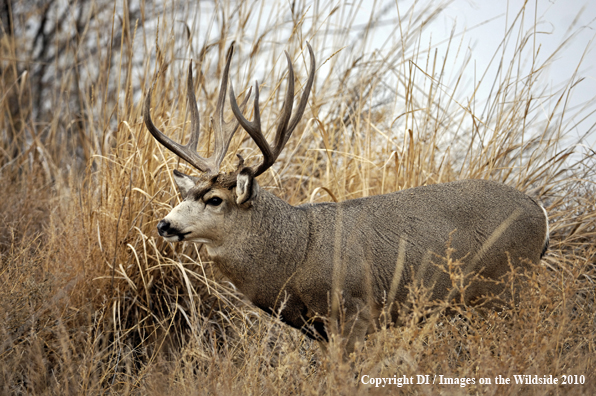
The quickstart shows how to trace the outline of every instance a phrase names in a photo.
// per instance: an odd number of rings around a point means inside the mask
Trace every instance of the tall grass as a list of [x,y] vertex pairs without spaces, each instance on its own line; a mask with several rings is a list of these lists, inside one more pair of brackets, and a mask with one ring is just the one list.
[[[443,58],[420,39],[424,26],[432,23],[442,9],[431,3],[397,11],[395,3],[379,5],[363,21],[360,6],[303,1],[266,6],[261,2],[202,2],[198,5],[145,3],[137,10],[126,2],[82,1],[70,7],[54,1],[38,8],[19,1],[10,8],[12,20],[0,38],[0,179],[0,217],[0,389],[1,393],[62,394],[98,393],[179,394],[291,394],[385,392],[359,383],[360,376],[381,377],[428,375],[477,378],[476,384],[467,386],[423,385],[401,388],[412,393],[451,393],[528,394],[560,393],[590,394],[595,385],[596,309],[594,152],[568,140],[570,130],[584,127],[586,137],[594,139],[594,130],[573,122],[574,112],[565,105],[577,78],[570,75],[567,85],[553,92],[541,78],[549,60],[541,64],[520,19],[529,18],[521,8],[502,43],[515,46],[510,59],[497,54],[501,66],[495,74],[483,77],[493,87],[486,103],[458,96],[460,86],[477,83],[469,78],[469,54]],[[503,313],[483,315],[468,309],[455,316],[433,315],[421,321],[428,306],[423,289],[412,294],[412,311],[403,326],[386,328],[368,338],[363,349],[344,364],[335,343],[327,356],[311,341],[250,305],[193,244],[167,244],[155,234],[156,224],[179,200],[171,175],[173,169],[189,170],[186,164],[152,140],[142,123],[141,102],[151,83],[155,81],[152,116],[156,125],[177,141],[187,141],[186,69],[192,63],[202,120],[203,137],[199,152],[211,152],[209,117],[213,112],[227,47],[235,39],[237,47],[230,75],[238,94],[257,78],[261,86],[262,122],[271,129],[282,105],[286,74],[285,49],[294,62],[298,95],[307,77],[306,40],[314,46],[319,71],[305,115],[274,168],[259,178],[260,184],[293,204],[348,199],[465,178],[484,178],[508,183],[542,200],[550,216],[551,248],[538,267],[518,280],[524,283],[518,305]],[[479,385],[478,378],[515,375],[586,375],[585,385],[554,386]],[[233,139],[225,166],[233,166],[236,152],[253,162],[261,154],[243,131]],[[376,51],[371,41],[378,23],[395,14],[389,25],[397,38]],[[447,74],[452,62],[462,62],[455,78]],[[458,52],[460,45],[451,37],[449,52]],[[531,66],[528,73],[518,65],[529,59]]]

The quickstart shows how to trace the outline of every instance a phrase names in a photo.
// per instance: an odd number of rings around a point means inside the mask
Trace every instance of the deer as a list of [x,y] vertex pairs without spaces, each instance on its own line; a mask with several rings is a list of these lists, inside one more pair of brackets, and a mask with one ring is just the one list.
[[[315,56],[309,43],[310,71],[294,115],[294,74],[292,62],[286,51],[288,74],[285,96],[272,145],[266,139],[261,126],[258,80],[255,84],[253,121],[246,120],[242,111],[250,97],[250,90],[239,107],[230,81],[229,100],[234,119],[225,122],[224,110],[230,65],[234,48],[233,42],[228,51],[213,120],[214,148],[211,157],[200,156],[196,150],[200,133],[200,118],[194,91],[191,62],[187,82],[187,98],[190,106],[191,132],[188,144],[182,145],[170,139],[153,124],[150,113],[153,84],[145,97],[143,116],[146,128],[157,141],[200,172],[197,177],[172,170],[182,201],[157,223],[158,234],[169,242],[190,242],[202,244],[211,260],[239,291],[257,307],[320,342],[324,350],[332,336],[338,335],[346,354],[354,352],[364,341],[367,335],[379,329],[382,316],[399,325],[401,315],[407,314],[408,294],[425,287],[432,301],[462,302],[471,306],[479,306],[511,290],[509,276],[512,271],[539,263],[549,244],[548,216],[545,209],[533,198],[510,186],[493,181],[472,179],[420,186],[384,194],[336,202],[310,203],[293,206],[260,186],[257,179],[274,164],[303,116],[315,77]],[[240,125],[262,152],[262,162],[248,167],[239,153],[236,169],[230,172],[219,171],[231,140]],[[461,263],[459,282],[447,269],[443,258],[448,247],[451,260]]]

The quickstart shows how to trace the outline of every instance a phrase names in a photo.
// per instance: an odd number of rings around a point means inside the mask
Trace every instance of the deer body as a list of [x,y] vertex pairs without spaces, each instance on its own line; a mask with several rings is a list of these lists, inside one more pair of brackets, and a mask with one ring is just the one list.
[[[266,312],[279,314],[282,320],[313,338],[327,340],[329,328],[338,325],[340,313],[344,324],[340,334],[347,339],[346,351],[351,352],[358,341],[376,328],[380,313],[388,307],[391,320],[397,323],[400,310],[407,302],[410,286],[422,285],[432,290],[431,300],[450,300],[461,297],[468,304],[483,302],[486,297],[499,295],[507,288],[502,281],[512,268],[538,262],[548,243],[548,225],[546,213],[532,198],[506,185],[482,180],[467,180],[414,188],[392,193],[334,203],[307,204],[294,207],[260,187],[255,178],[273,164],[303,112],[307,95],[303,95],[297,114],[290,120],[294,87],[288,88],[281,124],[276,135],[274,148],[270,147],[260,131],[257,85],[255,104],[255,121],[250,122],[243,118],[230,88],[230,100],[237,121],[236,125],[223,123],[222,110],[231,54],[230,50],[218,102],[221,134],[216,143],[216,158],[203,159],[190,149],[198,140],[198,114],[193,110],[193,135],[187,147],[172,142],[153,125],[149,116],[150,94],[145,103],[145,121],[150,131],[159,141],[204,172],[199,178],[174,171],[174,178],[184,199],[158,225],[159,234],[170,241],[187,241],[203,243],[211,259],[245,296]],[[244,167],[242,158],[236,172],[220,174],[219,165],[238,123],[250,134],[264,154],[263,163],[257,168]],[[451,248],[449,257],[462,263],[463,288],[455,289],[451,278],[444,265],[447,248]],[[309,45],[311,56],[311,71],[305,92],[309,93],[314,71],[314,57]],[[189,101],[195,104],[194,93],[189,93]],[[293,74],[288,58],[291,82]],[[189,72],[189,88],[193,80]]]
[[[448,244],[453,250],[452,259],[462,261],[467,271],[497,282],[510,271],[509,261],[514,266],[538,262],[548,241],[546,216],[542,208],[531,197],[503,184],[481,180],[465,180],[414,188],[392,193],[334,203],[307,204],[295,207],[261,188],[255,180],[248,201],[238,206],[235,191],[214,185],[204,199],[221,198],[221,221],[208,225],[212,236],[205,245],[207,252],[218,267],[250,301],[268,313],[277,312],[282,320],[313,338],[328,339],[323,320],[330,316],[330,303],[336,290],[340,292],[349,330],[348,349],[376,326],[379,313],[393,302],[392,321],[398,321],[399,307],[406,303],[410,285],[416,280],[433,290],[431,300],[442,300],[448,296],[453,287],[451,277],[435,264],[443,262]],[[186,207],[197,207],[191,188],[183,203],[172,211],[163,221],[168,223],[168,231],[161,234],[175,240],[193,240],[197,234],[203,236],[204,212]],[[478,281],[470,283],[464,295],[466,303],[482,302],[481,296],[501,294],[504,284]],[[397,270],[399,279],[392,301],[388,301]],[[509,220],[513,220],[499,236],[499,228]],[[404,265],[398,265],[401,248]]]

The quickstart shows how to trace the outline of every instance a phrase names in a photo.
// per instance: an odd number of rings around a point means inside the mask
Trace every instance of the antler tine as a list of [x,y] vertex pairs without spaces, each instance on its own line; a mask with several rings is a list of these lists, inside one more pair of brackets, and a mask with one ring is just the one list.
[[261,174],[274,164],[301,118],[304,112],[313,83],[314,79],[315,65],[315,58],[311,46],[307,43],[311,59],[311,68],[306,86],[299,103],[298,109],[295,115],[290,119],[293,107],[294,87],[294,76],[293,67],[289,55],[285,52],[288,64],[288,83],[280,120],[278,125],[274,142],[273,150],[263,135],[261,128],[259,104],[258,103],[259,95],[258,82],[255,83],[254,118],[252,122],[248,121],[242,114],[236,102],[233,90],[233,85],[230,83],[230,101],[233,112],[236,118],[242,126],[253,139],[263,154],[263,161],[256,169],[253,169],[255,177]]
[[[228,50],[226,65],[225,65],[215,112],[215,118],[211,118],[215,133],[214,165],[218,169],[226,154],[232,138],[239,126],[238,120],[227,122],[224,121],[224,114],[223,114],[229,75],[229,70],[232,57],[234,50],[234,43],[233,41]],[[243,101],[241,105],[243,110],[251,94],[252,89],[250,89]]]
[[278,121],[279,123],[276,132],[274,143],[274,158],[272,158],[271,163],[266,165],[265,160],[261,167],[264,167],[263,171],[270,167],[274,162],[283,149],[286,141],[285,135],[289,138],[288,133],[291,134],[292,130],[288,130],[288,123],[292,114],[294,98],[294,74],[293,67],[289,55],[286,51],[285,53],[288,64],[288,82],[282,110],[282,115]]
[[258,81],[255,81],[254,117],[252,122],[248,121],[243,115],[238,106],[236,101],[232,83],[230,83],[230,102],[232,110],[239,123],[253,139],[262,152],[265,158],[269,157],[272,155],[270,146],[268,144],[261,131],[260,113],[259,104],[259,88]]
[[234,97],[232,84],[230,84],[230,101],[234,114],[240,123],[253,139],[263,154],[263,161],[255,171],[255,176],[260,175],[274,163],[283,148],[283,134],[286,129],[291,113],[293,105],[294,85],[294,76],[293,69],[289,55],[285,51],[289,69],[289,80],[282,110],[282,116],[277,129],[273,151],[263,134],[261,128],[259,102],[258,104],[259,94],[258,82],[255,82],[254,117],[253,123],[246,120],[237,107]]
[[187,146],[192,152],[196,152],[197,147],[200,133],[200,117],[197,104],[196,97],[194,91],[194,86],[192,68],[192,61],[189,65],[187,84],[187,94],[191,115],[191,136],[187,145]]
[[[226,64],[220,88],[220,91],[216,108],[216,118],[212,120],[215,132],[215,147],[214,154],[208,158],[201,157],[196,151],[200,134],[200,118],[196,98],[194,92],[194,85],[192,73],[192,64],[189,65],[189,69],[187,83],[187,93],[191,115],[191,135],[187,145],[182,145],[175,142],[169,138],[154,125],[150,115],[151,95],[153,88],[153,83],[145,99],[144,114],[144,121],[148,129],[155,139],[167,148],[196,168],[211,175],[215,175],[219,173],[219,168],[229,146],[232,137],[239,125],[238,121],[234,122],[225,123],[223,119],[223,109],[224,105],[230,64],[233,51],[233,42],[228,51]],[[249,90],[241,106],[244,108],[251,94],[251,90]]]
[[310,44],[307,42],[307,47],[309,51],[309,54],[311,61],[309,74],[305,88],[300,101],[296,112],[289,124],[288,131],[285,136],[282,146],[283,148],[291,134],[296,127],[302,117],[306,107],[308,100],[314,81],[316,66],[315,58],[313,50]]
[[198,111],[194,94],[191,69],[189,69],[188,87],[189,85],[188,98],[191,103],[191,122],[192,132],[190,140],[188,144],[184,146],[170,139],[153,124],[150,113],[151,103],[151,96],[155,82],[154,81],[146,96],[144,108],[144,121],[148,130],[157,141],[196,168],[204,172],[209,172],[212,170],[209,163],[202,157],[196,153],[196,148],[200,129]]

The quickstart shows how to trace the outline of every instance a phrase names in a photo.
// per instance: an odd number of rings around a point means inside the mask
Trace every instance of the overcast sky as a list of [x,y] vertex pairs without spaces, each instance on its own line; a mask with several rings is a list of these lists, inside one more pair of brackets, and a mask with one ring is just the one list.
[[[448,40],[455,25],[455,37],[450,49],[446,73],[445,90],[453,89],[464,59],[472,54],[463,76],[471,81],[465,89],[458,88],[456,93],[457,100],[463,103],[472,96],[474,89],[473,83],[482,77],[482,73],[489,68],[485,78],[475,96],[475,103],[481,105],[489,95],[501,58],[508,67],[515,49],[520,47],[515,41],[521,35],[532,39],[531,45],[526,46],[524,58],[529,58],[518,73],[520,79],[528,74],[531,62],[532,45],[538,50],[536,65],[542,65],[562,44],[563,47],[542,72],[540,82],[549,88],[546,94],[554,95],[573,79],[575,83],[565,115],[567,127],[578,123],[570,132],[570,142],[589,133],[593,136],[585,143],[596,149],[596,115],[588,116],[596,107],[596,39],[596,0],[531,0],[527,2],[520,0],[357,0],[350,2],[331,0],[323,0],[315,7],[307,2],[309,10],[319,9],[324,14],[339,5],[349,8],[358,7],[357,25],[365,26],[374,6],[376,11],[383,10],[377,19],[379,23],[367,44],[366,51],[370,53],[377,49],[388,52],[399,48],[400,35],[396,33],[396,26],[408,27],[408,9],[415,3],[416,15],[423,11],[445,6],[440,15],[425,27],[419,44],[426,49],[437,50],[438,62],[447,54]],[[265,8],[273,7],[265,15],[287,12],[291,1],[254,3]],[[199,37],[205,37],[207,33],[200,30],[209,26],[211,12],[204,12],[202,22],[188,23]],[[335,53],[340,49],[331,42],[323,44],[324,50],[317,55],[322,59]],[[514,24],[513,33],[504,53],[500,48],[507,29]],[[548,115],[556,100],[543,106],[544,120]],[[519,19],[514,23],[524,5],[523,28]],[[324,15],[318,23],[324,24],[331,16]],[[404,56],[404,60],[413,56],[411,51]],[[204,2],[203,7],[212,7],[212,3]],[[588,106],[583,112],[578,112],[581,106]],[[458,60],[452,59],[459,50]],[[358,36],[359,30],[352,33]]]
[[[590,105],[591,110],[596,109],[596,53],[594,48],[596,43],[596,1],[572,0],[534,0],[527,3],[524,25],[529,29],[533,26],[535,16],[537,23],[536,47],[540,47],[539,58],[543,61],[559,47],[567,37],[573,36],[556,58],[545,74],[545,81],[555,88],[570,80],[577,66],[581,62],[576,80],[584,79],[573,88],[571,107],[586,104]],[[491,58],[498,49],[505,34],[505,28],[509,26],[525,3],[521,0],[498,0],[490,1],[454,0],[445,9],[439,18],[426,31],[427,35],[433,34],[433,42],[438,42],[440,37],[448,37],[455,23],[457,33],[466,31],[464,42],[469,43],[472,49],[472,58],[476,63],[476,70],[484,70],[489,65]],[[592,116],[578,126],[574,132],[579,136],[585,134],[596,121],[596,117]],[[594,136],[588,144],[594,148]]]

